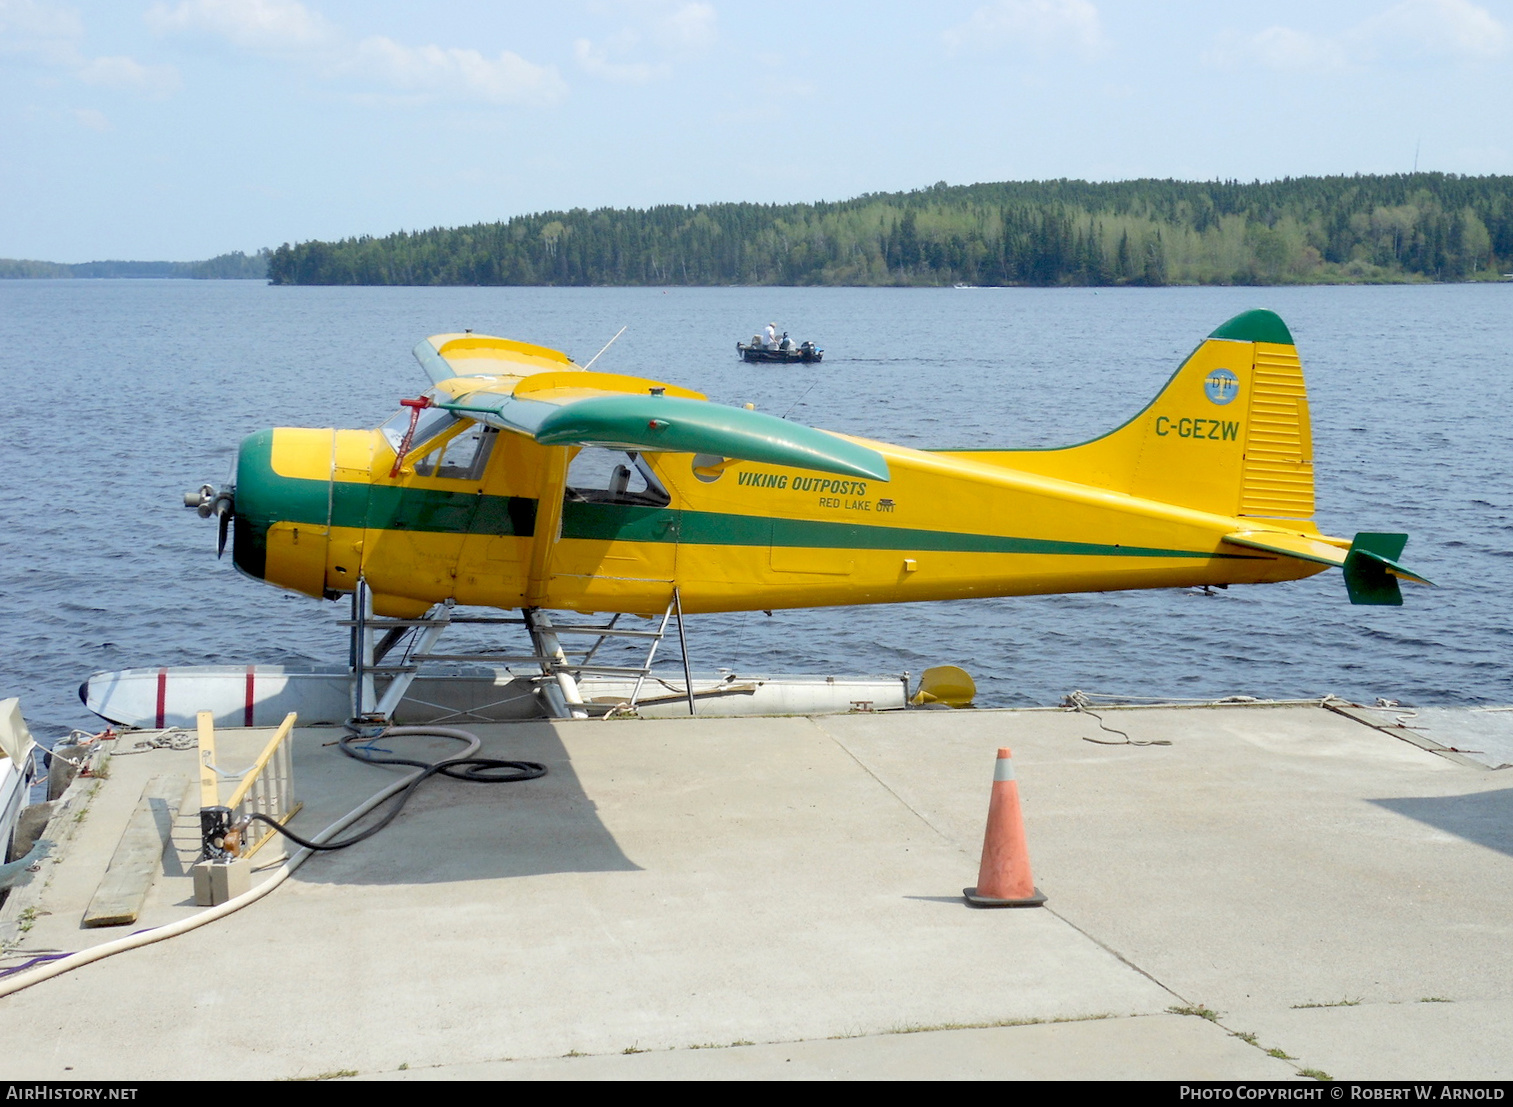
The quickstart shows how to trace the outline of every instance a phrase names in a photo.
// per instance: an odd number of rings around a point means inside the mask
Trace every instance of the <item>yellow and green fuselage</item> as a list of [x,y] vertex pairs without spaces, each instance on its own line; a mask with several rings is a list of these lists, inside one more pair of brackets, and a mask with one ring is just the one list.
[[[410,442],[400,416],[384,430],[274,429],[252,435],[242,443],[235,490],[234,559],[242,572],[315,597],[350,592],[365,578],[380,614],[414,616],[436,602],[650,614],[665,610],[676,586],[684,610],[696,612],[1283,581],[1342,565],[1357,602],[1396,602],[1396,578],[1419,579],[1396,563],[1403,536],[1362,535],[1353,543],[1315,531],[1311,432],[1302,370],[1291,336],[1275,314],[1249,311],[1221,327],[1195,350],[1152,403],[1122,427],[1086,444],[1053,450],[921,451],[798,427],[658,382],[582,370],[557,351],[474,334],[435,336],[416,349],[435,383]],[[634,492],[612,477],[604,487],[577,485],[573,463],[582,450],[603,450],[640,472]],[[471,448],[472,467],[444,463],[462,444]]]

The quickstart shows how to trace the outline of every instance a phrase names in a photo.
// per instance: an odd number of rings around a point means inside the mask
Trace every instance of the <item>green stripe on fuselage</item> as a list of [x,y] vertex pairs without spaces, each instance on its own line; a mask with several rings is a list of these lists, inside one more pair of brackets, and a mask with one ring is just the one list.
[[1253,555],[1107,544],[1085,543],[808,520],[800,520],[606,504],[565,503],[562,537],[595,541],[677,541],[691,545],[762,546],[872,550],[1000,553],[1238,560],[1257,559]]
[[338,496],[333,507],[333,525],[430,533],[464,533],[531,537],[534,533],[537,500],[531,498],[494,496],[473,492],[462,492],[377,485],[371,486],[366,501],[345,502],[340,492],[347,488],[362,489],[359,485],[337,483]]
[[[1233,560],[1253,559],[1256,555],[1001,536],[860,524],[569,501],[564,504],[562,537],[568,539],[757,547],[765,546],[843,549]],[[272,432],[265,432],[244,442],[237,482],[237,519],[263,530],[276,521],[319,526],[330,525],[358,529],[391,529],[419,533],[462,533],[533,537],[538,504],[536,499],[398,486],[287,477],[274,472],[269,461]]]
[[238,465],[236,504],[237,517],[263,529],[276,522],[361,529],[394,529],[433,533],[476,533],[530,537],[534,532],[537,502],[534,498],[485,495],[476,491],[454,491],[282,476],[271,467],[271,430],[251,436],[243,442]]

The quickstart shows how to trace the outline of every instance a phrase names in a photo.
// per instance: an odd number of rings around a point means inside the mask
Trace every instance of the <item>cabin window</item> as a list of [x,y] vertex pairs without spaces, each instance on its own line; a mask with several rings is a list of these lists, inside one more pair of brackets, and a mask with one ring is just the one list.
[[414,463],[417,475],[447,479],[481,480],[497,433],[496,429],[477,423],[470,423],[448,441]]
[[670,496],[642,457],[636,453],[589,447],[581,450],[569,465],[565,498],[569,502],[611,503],[655,507],[664,507],[670,503]]
[[[421,409],[410,447],[411,453],[459,421],[460,417],[448,410],[437,406]],[[397,453],[410,425],[412,409],[403,408],[382,425],[380,429],[391,448]]]

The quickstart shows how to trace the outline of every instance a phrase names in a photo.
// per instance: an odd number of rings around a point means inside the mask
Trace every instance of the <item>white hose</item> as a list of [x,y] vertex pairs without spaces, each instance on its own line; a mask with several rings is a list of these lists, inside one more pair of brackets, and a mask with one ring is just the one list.
[[[302,846],[269,878],[255,888],[224,903],[179,921],[102,944],[25,972],[0,984],[0,997],[7,996],[75,969],[113,955],[180,935],[229,915],[263,898],[281,884],[315,851]],[[427,769],[418,768],[378,793],[311,839],[323,844],[407,786]],[[377,737],[435,736],[458,739],[467,743],[469,747],[455,758],[469,758],[481,748],[481,740],[468,731],[442,727],[395,727],[385,731]]]

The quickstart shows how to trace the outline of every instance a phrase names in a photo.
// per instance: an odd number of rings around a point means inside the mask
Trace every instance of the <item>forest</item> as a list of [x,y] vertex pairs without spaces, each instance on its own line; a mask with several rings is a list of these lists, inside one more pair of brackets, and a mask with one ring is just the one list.
[[935,186],[910,192],[869,194],[845,201],[792,204],[726,203],[544,212],[491,223],[279,246],[268,258],[267,277],[274,284],[450,285],[807,285],[906,286],[978,285],[1083,286],[1211,284],[1225,285],[1496,280],[1513,268],[1513,177],[1415,173],[1291,178],[1268,182],[1141,180],[1102,183],[1068,180]]
[[198,262],[145,261],[98,261],[72,264],[18,259],[0,259],[0,279],[125,278],[254,279],[266,279],[271,251],[265,248],[252,255],[236,251]]

